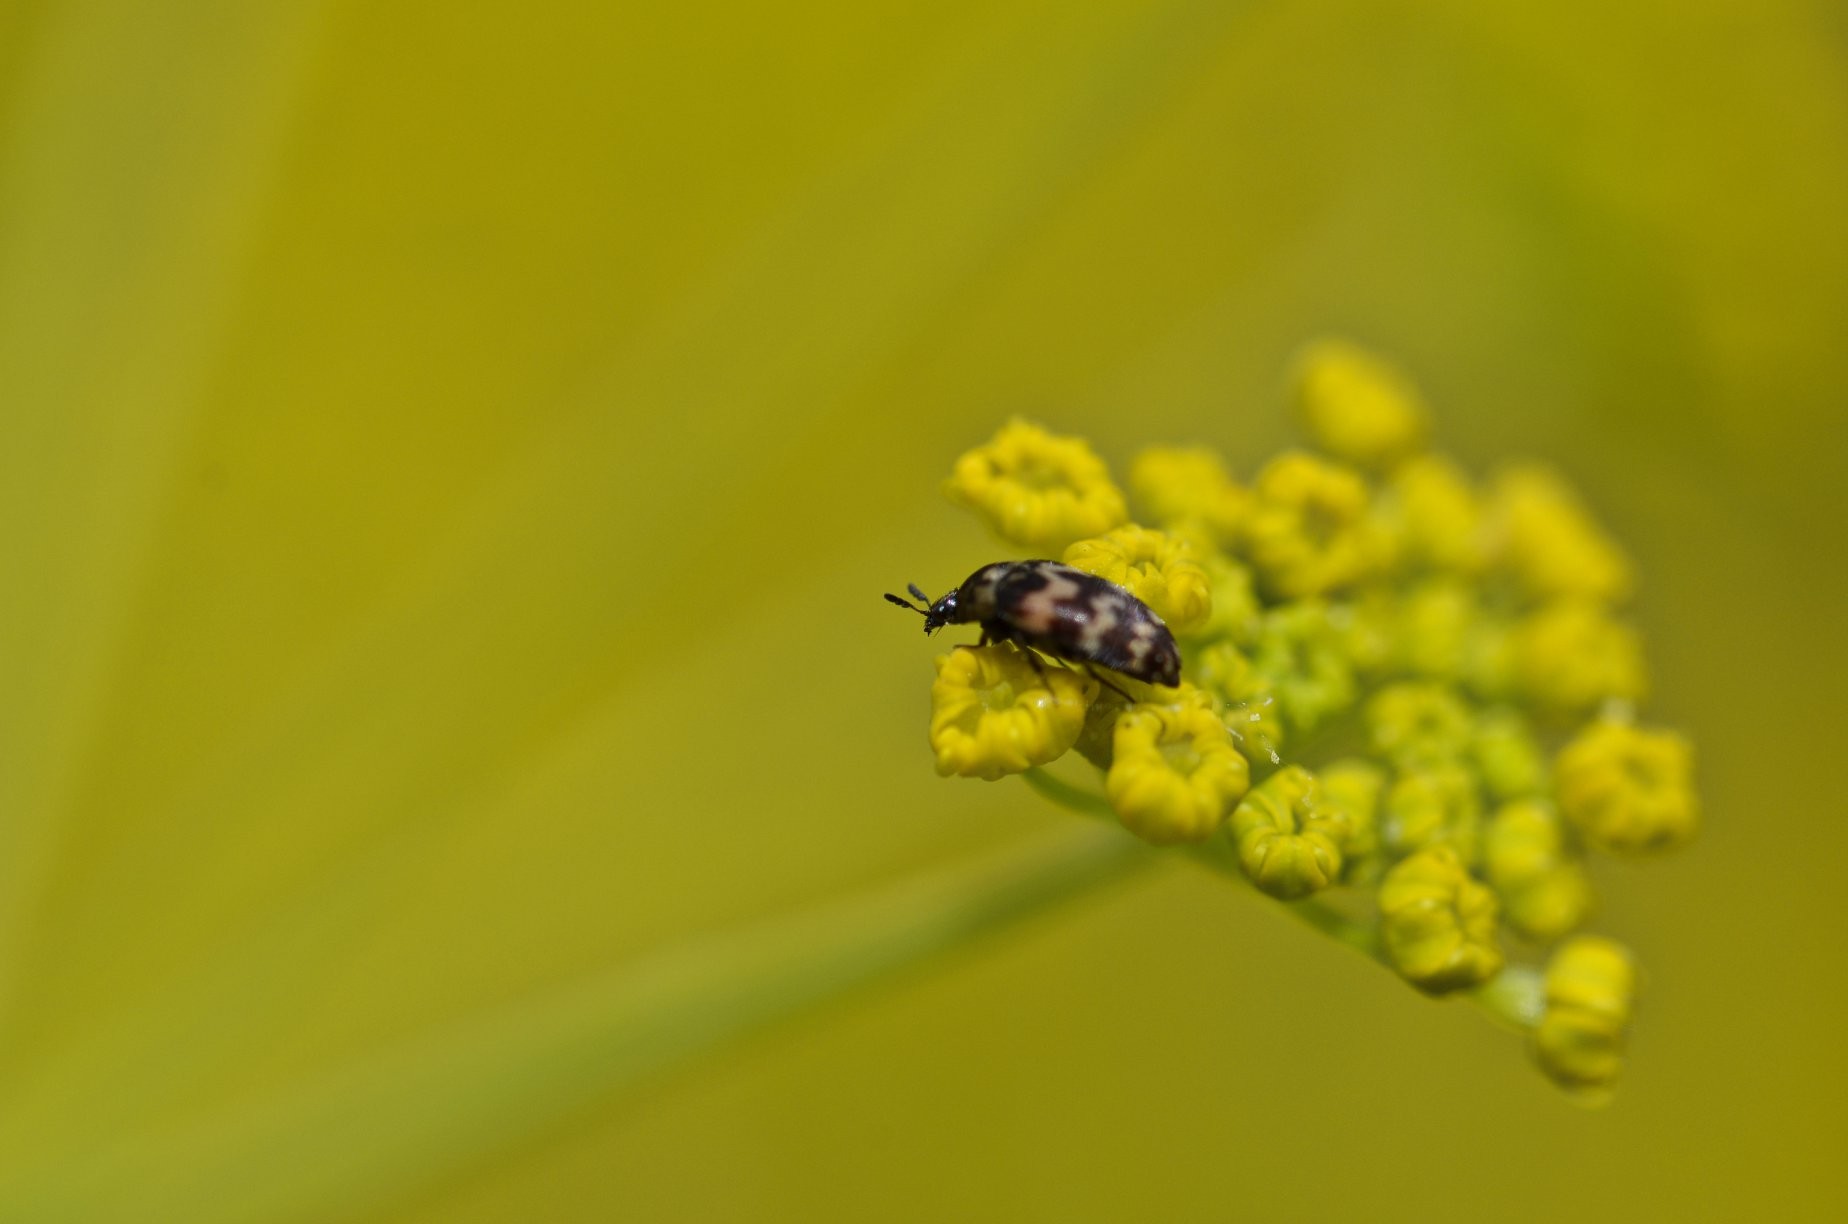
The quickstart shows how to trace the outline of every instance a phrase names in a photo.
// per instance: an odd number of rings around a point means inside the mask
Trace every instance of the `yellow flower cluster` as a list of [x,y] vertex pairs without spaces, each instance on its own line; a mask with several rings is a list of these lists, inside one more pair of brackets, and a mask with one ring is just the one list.
[[[1175,690],[1015,644],[956,649],[939,661],[930,736],[940,772],[991,779],[1081,757],[1101,772],[1101,794],[1089,800],[1152,844],[1181,843],[1386,964],[1423,993],[1462,993],[1524,1028],[1547,1075],[1579,1092],[1608,1087],[1619,1071],[1635,973],[1627,951],[1579,933],[1595,907],[1587,853],[1642,854],[1685,843],[1699,822],[1689,745],[1680,737],[1636,722],[1647,687],[1640,640],[1623,611],[1635,583],[1629,561],[1561,476],[1536,464],[1508,466],[1484,481],[1430,446],[1431,414],[1412,383],[1385,361],[1343,341],[1308,346],[1295,364],[1293,399],[1310,444],[1255,466],[1247,484],[1217,452],[1199,445],[1151,447],[1132,459],[1129,482],[1139,522],[1090,445],[1017,420],[957,461],[947,489],[1015,550],[1063,561],[1124,588],[1167,625],[1180,646],[1183,682]],[[1504,932],[1521,948],[1556,948],[1545,967],[1505,963]],[[1050,795],[1081,795],[1082,786],[1033,773]]]

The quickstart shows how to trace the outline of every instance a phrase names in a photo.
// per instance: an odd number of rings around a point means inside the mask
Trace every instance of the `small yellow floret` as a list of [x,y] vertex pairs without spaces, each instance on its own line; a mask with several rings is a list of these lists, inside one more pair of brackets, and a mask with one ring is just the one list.
[[1207,575],[1211,597],[1211,613],[1206,623],[1193,632],[1201,638],[1227,638],[1242,645],[1248,645],[1254,640],[1262,614],[1262,605],[1255,591],[1252,574],[1247,567],[1210,548],[1196,550],[1196,557]]
[[1245,755],[1278,763],[1286,734],[1271,682],[1256,673],[1247,654],[1230,640],[1221,639],[1189,647],[1186,670],[1196,683],[1223,705],[1223,717]]
[[1454,462],[1441,456],[1427,455],[1407,460],[1394,471],[1385,486],[1377,509],[1380,519],[1394,538],[1394,560],[1407,569],[1474,574],[1485,562],[1483,515],[1480,500],[1468,477]]
[[1346,461],[1374,470],[1385,469],[1421,446],[1429,428],[1429,412],[1415,388],[1396,367],[1352,343],[1330,339],[1308,345],[1297,357],[1294,381],[1297,407],[1318,446]]
[[1262,619],[1251,655],[1252,668],[1258,682],[1269,686],[1277,700],[1278,714],[1293,730],[1307,732],[1349,709],[1355,700],[1357,685],[1347,651],[1347,637],[1327,606],[1318,601],[1306,600],[1273,608]]
[[1514,627],[1509,640],[1515,683],[1521,695],[1538,711],[1560,719],[1583,714],[1610,700],[1637,702],[1646,693],[1647,679],[1640,642],[1634,629],[1613,617],[1603,605],[1584,600],[1559,600],[1527,616]]
[[1234,811],[1230,823],[1243,871],[1261,891],[1281,899],[1296,899],[1327,887],[1339,878],[1343,864],[1341,847],[1347,836],[1347,818],[1331,806],[1324,807],[1314,775],[1294,764],[1279,771],[1244,798]]
[[1562,812],[1593,846],[1616,853],[1637,853],[1674,847],[1689,840],[1697,829],[1699,804],[1692,783],[1692,748],[1682,737],[1670,732],[1641,729],[1615,720],[1601,720],[1590,725],[1560,751],[1555,767],[1557,796]]
[[1204,840],[1214,833],[1249,785],[1249,768],[1220,717],[1204,705],[1161,706],[1139,703],[1120,715],[1115,723],[1113,755],[1105,781],[1105,790],[1122,823],[1140,837],[1157,844]]
[[1481,828],[1481,803],[1475,777],[1467,768],[1455,763],[1427,763],[1403,769],[1388,789],[1380,818],[1380,840],[1392,858],[1439,845],[1451,847],[1466,865],[1474,862],[1478,853]]
[[1208,577],[1188,542],[1166,533],[1130,524],[1098,537],[1074,542],[1064,553],[1064,562],[1123,587],[1153,610],[1175,634],[1189,634],[1207,624],[1212,612],[1212,593]]
[[1499,972],[1504,961],[1495,934],[1497,906],[1494,894],[1469,876],[1457,854],[1446,845],[1419,852],[1388,870],[1379,892],[1382,937],[1387,955],[1396,970],[1413,985],[1433,994],[1479,985]]
[[1400,766],[1457,760],[1468,751],[1474,726],[1472,710],[1462,698],[1445,685],[1402,681],[1379,690],[1366,704],[1365,717],[1370,740],[1377,754]]
[[1588,1093],[1596,1101],[1620,1074],[1636,988],[1636,971],[1627,950],[1609,939],[1585,936],[1567,942],[1552,957],[1545,974],[1545,1009],[1532,1037],[1534,1054],[1543,1071],[1562,1086]]
[[1005,424],[989,442],[960,456],[944,489],[951,499],[976,511],[1003,540],[1043,555],[1054,555],[1076,540],[1106,532],[1128,520],[1127,505],[1103,462],[1082,438],[1055,436],[1035,424],[1017,418]]
[[1287,452],[1272,460],[1259,474],[1255,488],[1256,500],[1241,534],[1244,549],[1266,591],[1277,598],[1290,599],[1322,595],[1350,585],[1378,566],[1379,542],[1375,526],[1368,522],[1368,493],[1364,480],[1353,470],[1302,452]]
[[1557,814],[1548,805],[1532,799],[1505,804],[1488,823],[1483,838],[1484,873],[1501,898],[1504,918],[1511,927],[1530,937],[1544,941],[1556,939],[1580,925],[1589,912],[1593,898],[1589,878],[1582,864],[1573,856]]
[[1131,466],[1130,487],[1139,504],[1147,509],[1151,521],[1169,529],[1195,528],[1205,531],[1217,546],[1229,545],[1248,512],[1251,498],[1250,492],[1236,483],[1217,454],[1203,447],[1151,447],[1138,454]]
[[1021,651],[1010,645],[957,649],[937,659],[937,677],[933,684],[930,738],[939,774],[996,779],[1051,762],[1071,748],[1084,724],[1086,709],[1099,688],[1094,680],[1072,671],[1048,666],[1036,670]]
[[1633,584],[1630,562],[1622,551],[1584,507],[1569,482],[1544,464],[1522,464],[1503,469],[1492,481],[1488,514],[1488,549],[1497,567],[1512,574],[1525,592],[1535,599],[1577,597],[1609,602],[1621,601],[1630,594]]
[[1515,710],[1503,707],[1484,711],[1477,718],[1470,748],[1471,759],[1489,795],[1496,800],[1508,800],[1536,795],[1548,789],[1550,780],[1547,764],[1526,720]]
[[1378,820],[1382,796],[1387,782],[1386,770],[1362,758],[1342,758],[1318,771],[1317,776],[1324,805],[1342,814],[1346,821],[1346,834],[1342,844],[1344,863],[1343,874],[1348,883],[1377,876],[1380,853]]
[[1483,621],[1477,588],[1465,579],[1436,576],[1410,587],[1398,601],[1392,646],[1398,668],[1409,674],[1433,679],[1460,680],[1468,675],[1473,636]]

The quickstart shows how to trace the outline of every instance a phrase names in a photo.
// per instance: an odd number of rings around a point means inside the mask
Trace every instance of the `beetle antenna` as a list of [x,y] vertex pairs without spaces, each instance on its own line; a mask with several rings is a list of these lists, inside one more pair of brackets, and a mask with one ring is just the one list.
[[909,583],[908,588],[910,594],[927,607],[932,603],[931,599],[924,591],[920,589],[916,583]]
[[928,609],[919,607],[897,595],[885,592],[884,599],[896,605],[919,613],[928,616]]

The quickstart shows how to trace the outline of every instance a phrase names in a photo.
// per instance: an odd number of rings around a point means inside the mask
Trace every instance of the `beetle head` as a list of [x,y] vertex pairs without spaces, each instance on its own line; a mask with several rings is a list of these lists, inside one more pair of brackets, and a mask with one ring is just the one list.
[[925,618],[924,629],[927,635],[933,633],[955,620],[958,590],[953,590],[934,602],[913,582],[908,587],[909,592],[918,602],[914,603],[894,594],[886,593],[884,597],[890,602],[922,614]]

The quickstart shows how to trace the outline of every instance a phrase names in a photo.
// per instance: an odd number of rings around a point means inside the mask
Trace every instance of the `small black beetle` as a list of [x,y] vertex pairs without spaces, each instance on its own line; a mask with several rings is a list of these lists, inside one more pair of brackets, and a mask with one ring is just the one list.
[[887,592],[886,600],[924,614],[927,635],[949,624],[979,623],[982,629],[982,644],[1009,641],[1074,663],[1104,667],[1137,680],[1171,687],[1179,684],[1181,662],[1177,646],[1165,623],[1148,606],[1119,585],[1053,560],[998,562],[979,569],[954,590],[933,602],[914,583],[907,588],[924,607]]

